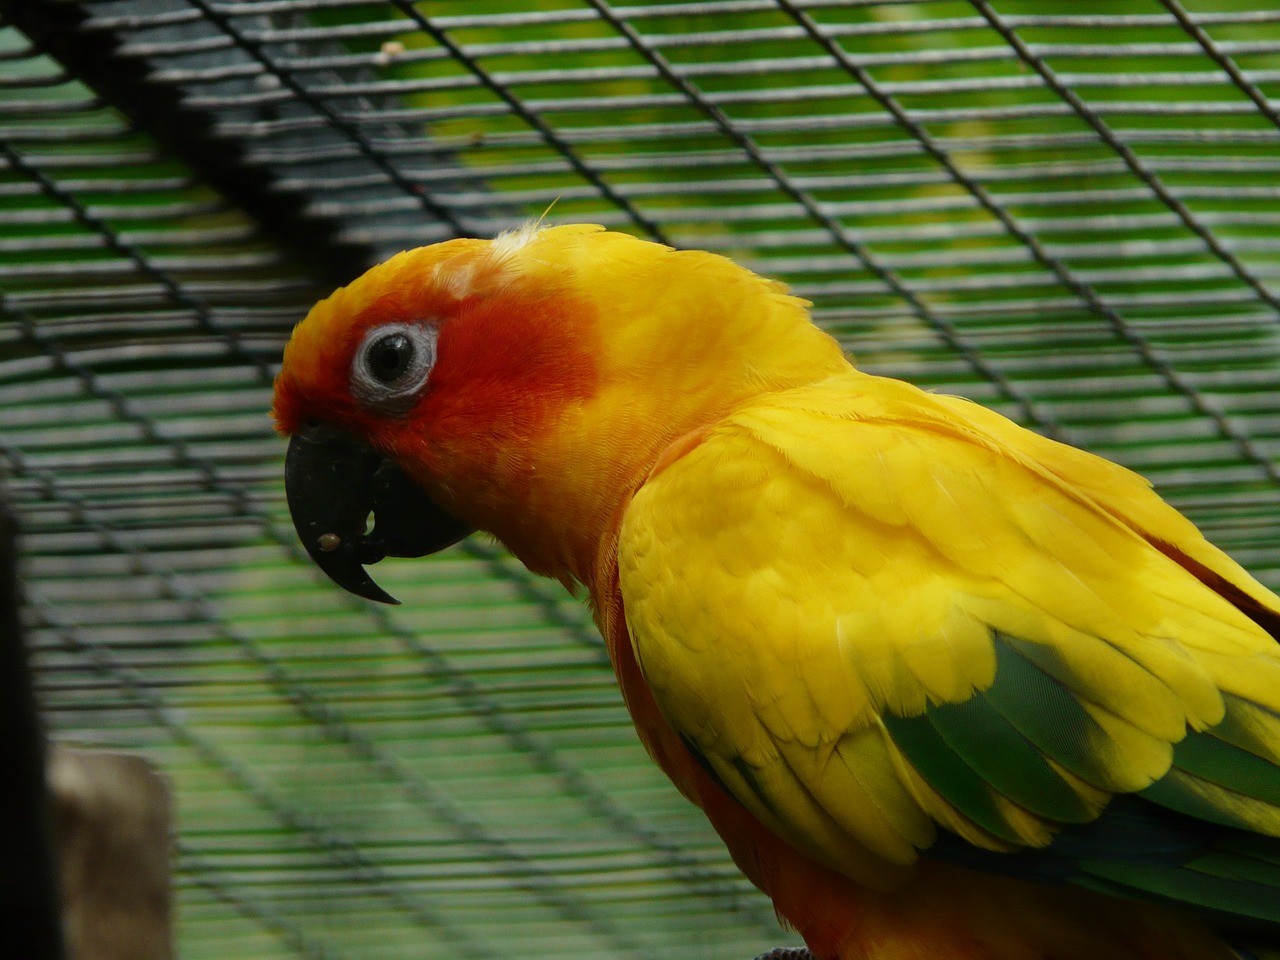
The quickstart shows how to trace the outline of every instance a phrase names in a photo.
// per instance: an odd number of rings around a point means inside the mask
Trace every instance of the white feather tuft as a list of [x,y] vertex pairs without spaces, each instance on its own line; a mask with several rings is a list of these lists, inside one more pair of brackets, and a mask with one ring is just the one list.
[[491,242],[491,256],[494,262],[500,264],[508,260],[530,243],[542,228],[542,217],[535,221],[530,221],[517,228],[499,233]]

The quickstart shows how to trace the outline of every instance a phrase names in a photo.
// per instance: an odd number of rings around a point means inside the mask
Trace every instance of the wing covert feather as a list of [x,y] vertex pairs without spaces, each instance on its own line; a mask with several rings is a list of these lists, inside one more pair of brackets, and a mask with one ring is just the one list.
[[[793,843],[859,880],[881,884],[933,843],[938,824],[977,846],[998,851],[1047,846],[1066,824],[1094,820],[1114,793],[1151,790],[1150,799],[1197,818],[1218,810],[1220,821],[1279,835],[1280,651],[1274,639],[1203,579],[1210,574],[1268,615],[1279,613],[1276,599],[1155,495],[1141,478],[1114,464],[1036,436],[971,403],[924,393],[906,384],[852,373],[769,397],[733,413],[646,482],[624,515],[619,548],[620,579],[635,655],[663,713],[746,807]],[[1251,795],[1231,770],[1265,771],[1273,785]],[[1184,750],[1187,769],[1174,765],[1189,730],[1202,740]]]

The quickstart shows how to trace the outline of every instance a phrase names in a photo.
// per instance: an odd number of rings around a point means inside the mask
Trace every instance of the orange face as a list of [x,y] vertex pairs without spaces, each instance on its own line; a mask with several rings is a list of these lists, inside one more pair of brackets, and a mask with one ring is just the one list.
[[[457,240],[399,254],[315,306],[291,337],[275,387],[273,414],[279,431],[292,437],[285,478],[296,526],[311,556],[340,584],[364,596],[389,600],[364,573],[363,566],[387,555],[420,555],[446,546],[485,521],[486,491],[518,492],[546,433],[567,407],[581,403],[595,388],[593,309],[554,275],[514,269],[503,241]],[[372,533],[364,530],[371,511],[376,521]]]
[[490,438],[533,438],[558,407],[589,394],[595,378],[590,337],[592,307],[570,294],[567,284],[547,283],[548,277],[513,272],[488,241],[458,240],[399,254],[317,305],[293,333],[276,386],[273,415],[281,432],[292,435],[307,421],[336,425],[389,453],[412,447],[414,456],[437,455]]

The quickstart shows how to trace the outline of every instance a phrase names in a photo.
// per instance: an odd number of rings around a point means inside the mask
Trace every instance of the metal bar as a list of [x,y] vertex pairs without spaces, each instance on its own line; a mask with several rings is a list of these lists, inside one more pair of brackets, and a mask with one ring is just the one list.
[[[1165,7],[1179,24],[1200,46],[1204,51],[1223,71],[1243,94],[1248,97],[1260,113],[1280,129],[1280,115],[1267,97],[1249,77],[1242,71],[1229,54],[1217,45],[1204,28],[1207,24],[1222,23],[1202,14],[1193,20],[1178,0],[1160,0]],[[1280,20],[1280,11],[1270,14],[1275,19]],[[1257,77],[1257,82],[1266,82],[1261,77]]]
[[0,732],[0,760],[9,785],[0,792],[0,886],[6,935],[34,960],[62,960],[64,951],[57,857],[46,777],[44,731],[38,713],[20,608],[18,527],[7,503],[0,501]]
[[654,240],[666,242],[665,236],[658,224],[623,198],[594,170],[585,162],[563,137],[508,89],[495,81],[489,72],[480,63],[426,16],[422,15],[410,0],[392,0],[393,6],[411,22],[428,35],[456,61],[463,66],[504,103],[546,143],[564,158],[575,172],[599,191],[601,195],[627,214],[630,219]]
[[1016,405],[1024,418],[1041,426],[1047,433],[1054,434],[1061,428],[1027,396],[983,359],[981,355],[962,339],[950,324],[933,313],[927,304],[858,239],[807,192],[797,187],[782,167],[767,157],[757,146],[743,126],[731,120],[720,108],[709,102],[691,82],[677,74],[665,56],[653,47],[627,22],[621,19],[605,0],[587,0],[638,53],[651,62],[666,81],[702,111],[720,133],[737,145],[752,162],[778,184],[779,189],[802,209],[808,218],[823,227],[835,242],[851,254],[889,290],[908,304],[914,313],[938,330],[940,336],[978,372],[997,387],[1001,394]]
[[1255,291],[1259,298],[1280,314],[1280,299],[1269,289],[1233,254],[1224,248],[1216,236],[1163,182],[1115,133],[1096,111],[1088,106],[1072,89],[1064,85],[1045,59],[1030,48],[986,0],[970,0],[992,29],[1001,35],[1018,54],[1044,81],[1125,163],[1133,173],[1166,205],[1174,212],[1187,228],[1200,237],[1210,251],[1229,266],[1239,279]]
[[[212,118],[184,106],[180,91],[153,80],[146,64],[126,56],[119,35],[107,29],[93,30],[93,14],[81,4],[58,1],[0,0],[0,13],[32,40],[32,49],[47,53],[58,64],[74,63],[78,79],[188,164],[196,173],[235,204],[257,212],[259,219],[273,231],[273,237],[298,254],[300,261],[329,276],[346,279],[358,275],[373,259],[372,251],[354,248],[336,240],[337,226],[306,215],[302,199],[272,188],[270,174],[245,162],[243,146],[213,134]],[[15,149],[21,143],[30,169],[47,170],[102,166],[110,169],[114,161],[84,153],[51,158],[52,149],[30,150],[31,144],[42,143],[62,147],[69,142],[121,138],[133,129],[103,110],[102,117],[110,120],[110,129],[92,131],[76,127],[46,125],[25,130],[7,128],[5,138]],[[140,152],[136,145],[116,143],[132,154]]]
[[[671,844],[627,812],[558,753],[546,747],[518,723],[506,717],[503,708],[481,691],[472,678],[460,672],[450,661],[392,620],[385,611],[351,600],[349,606],[374,619],[382,634],[396,637],[429,666],[431,675],[445,682],[472,715],[560,780],[563,789],[616,829],[635,835],[638,842],[652,851],[673,877],[696,889],[720,896],[719,886],[699,860]],[[147,442],[172,448],[174,465],[197,471],[204,489],[223,492],[235,500],[240,515],[257,522],[278,546],[302,562],[303,555],[292,530],[285,530],[248,501],[239,486],[222,480],[219,469],[195,455],[188,442],[159,434],[149,419],[135,411],[124,396],[101,385],[100,376],[76,363],[34,325],[24,324],[26,335],[40,342],[44,353],[54,356],[90,393],[108,401],[115,416],[136,425]],[[638,943],[581,912],[571,899],[536,879],[539,868],[533,863],[509,861],[508,866],[523,876],[533,892],[569,918],[588,922],[602,936],[636,956],[645,955]],[[484,545],[469,541],[465,547],[532,597],[545,598],[522,570],[517,570]],[[92,519],[92,508],[62,487],[56,474],[47,474],[45,481],[60,499],[72,499],[83,518]],[[384,774],[398,766],[392,757],[384,756],[374,741],[360,741],[366,760],[374,760]],[[100,524],[100,529],[117,550],[126,550],[142,564],[150,563],[145,554],[129,548],[116,531]],[[0,447],[0,453],[7,453],[17,477],[29,475],[33,469],[15,449]],[[311,719],[333,720],[339,716],[330,706],[313,702]],[[541,601],[554,622],[565,623],[556,603],[547,598]],[[401,778],[396,780],[413,796],[421,800],[423,785]],[[577,641],[600,653],[599,641],[578,630]],[[353,745],[361,738],[352,730],[329,729],[344,734],[340,741]],[[480,828],[457,819],[455,827],[468,826],[465,835],[474,842]],[[225,632],[232,629],[221,624],[207,607],[204,619]],[[501,853],[502,840],[488,839],[490,854]],[[290,700],[301,709],[308,706],[290,696]],[[760,916],[757,921],[767,926],[768,918]],[[239,643],[245,638],[226,633]],[[264,384],[271,378],[258,374]]]
[[383,155],[373,150],[366,139],[343,117],[322,100],[316,98],[289,73],[280,69],[264,51],[261,44],[234,25],[228,16],[215,12],[208,0],[189,0],[192,4],[229,37],[238,47],[246,52],[300,100],[308,104],[334,128],[354,142],[362,157],[386,175],[388,179],[408,195],[415,198],[427,212],[459,234],[467,232],[450,212],[439,206],[433,197],[404,178],[400,171]]
[[[50,605],[39,605],[35,612],[35,624],[56,633],[66,648],[89,659],[101,673],[113,678],[118,688],[132,698],[152,720],[168,732],[176,741],[194,750],[211,766],[221,771],[237,788],[279,819],[282,824],[307,836],[328,859],[358,876],[365,885],[426,926],[440,931],[465,956],[481,960],[489,953],[476,943],[473,935],[416,898],[409,899],[393,880],[352,841],[319,818],[278,797],[256,773],[234,760],[227,751],[183,722],[136,670],[123,666],[112,651],[52,618]],[[149,572],[154,564],[140,551],[130,551],[116,540],[109,526],[98,524],[104,539],[127,552]],[[288,925],[259,913],[256,917],[277,930]]]

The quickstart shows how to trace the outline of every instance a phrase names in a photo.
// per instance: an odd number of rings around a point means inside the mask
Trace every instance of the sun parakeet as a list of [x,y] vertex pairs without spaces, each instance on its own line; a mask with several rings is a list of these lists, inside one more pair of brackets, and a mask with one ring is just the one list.
[[295,524],[310,556],[340,585],[367,598],[389,600],[363,569],[385,555],[424,556],[478,529],[494,535],[533,571],[586,589],[641,741],[678,788],[705,812],[737,863],[821,960],[1198,960],[1268,956],[1280,941],[1280,602],[1127,469],[1028,431],[973,403],[858,371],[786,288],[719,257],[579,225],[518,230],[491,240],[455,240],[399,254],[318,304],[292,334],[275,387],[274,418],[290,440],[285,481]]

